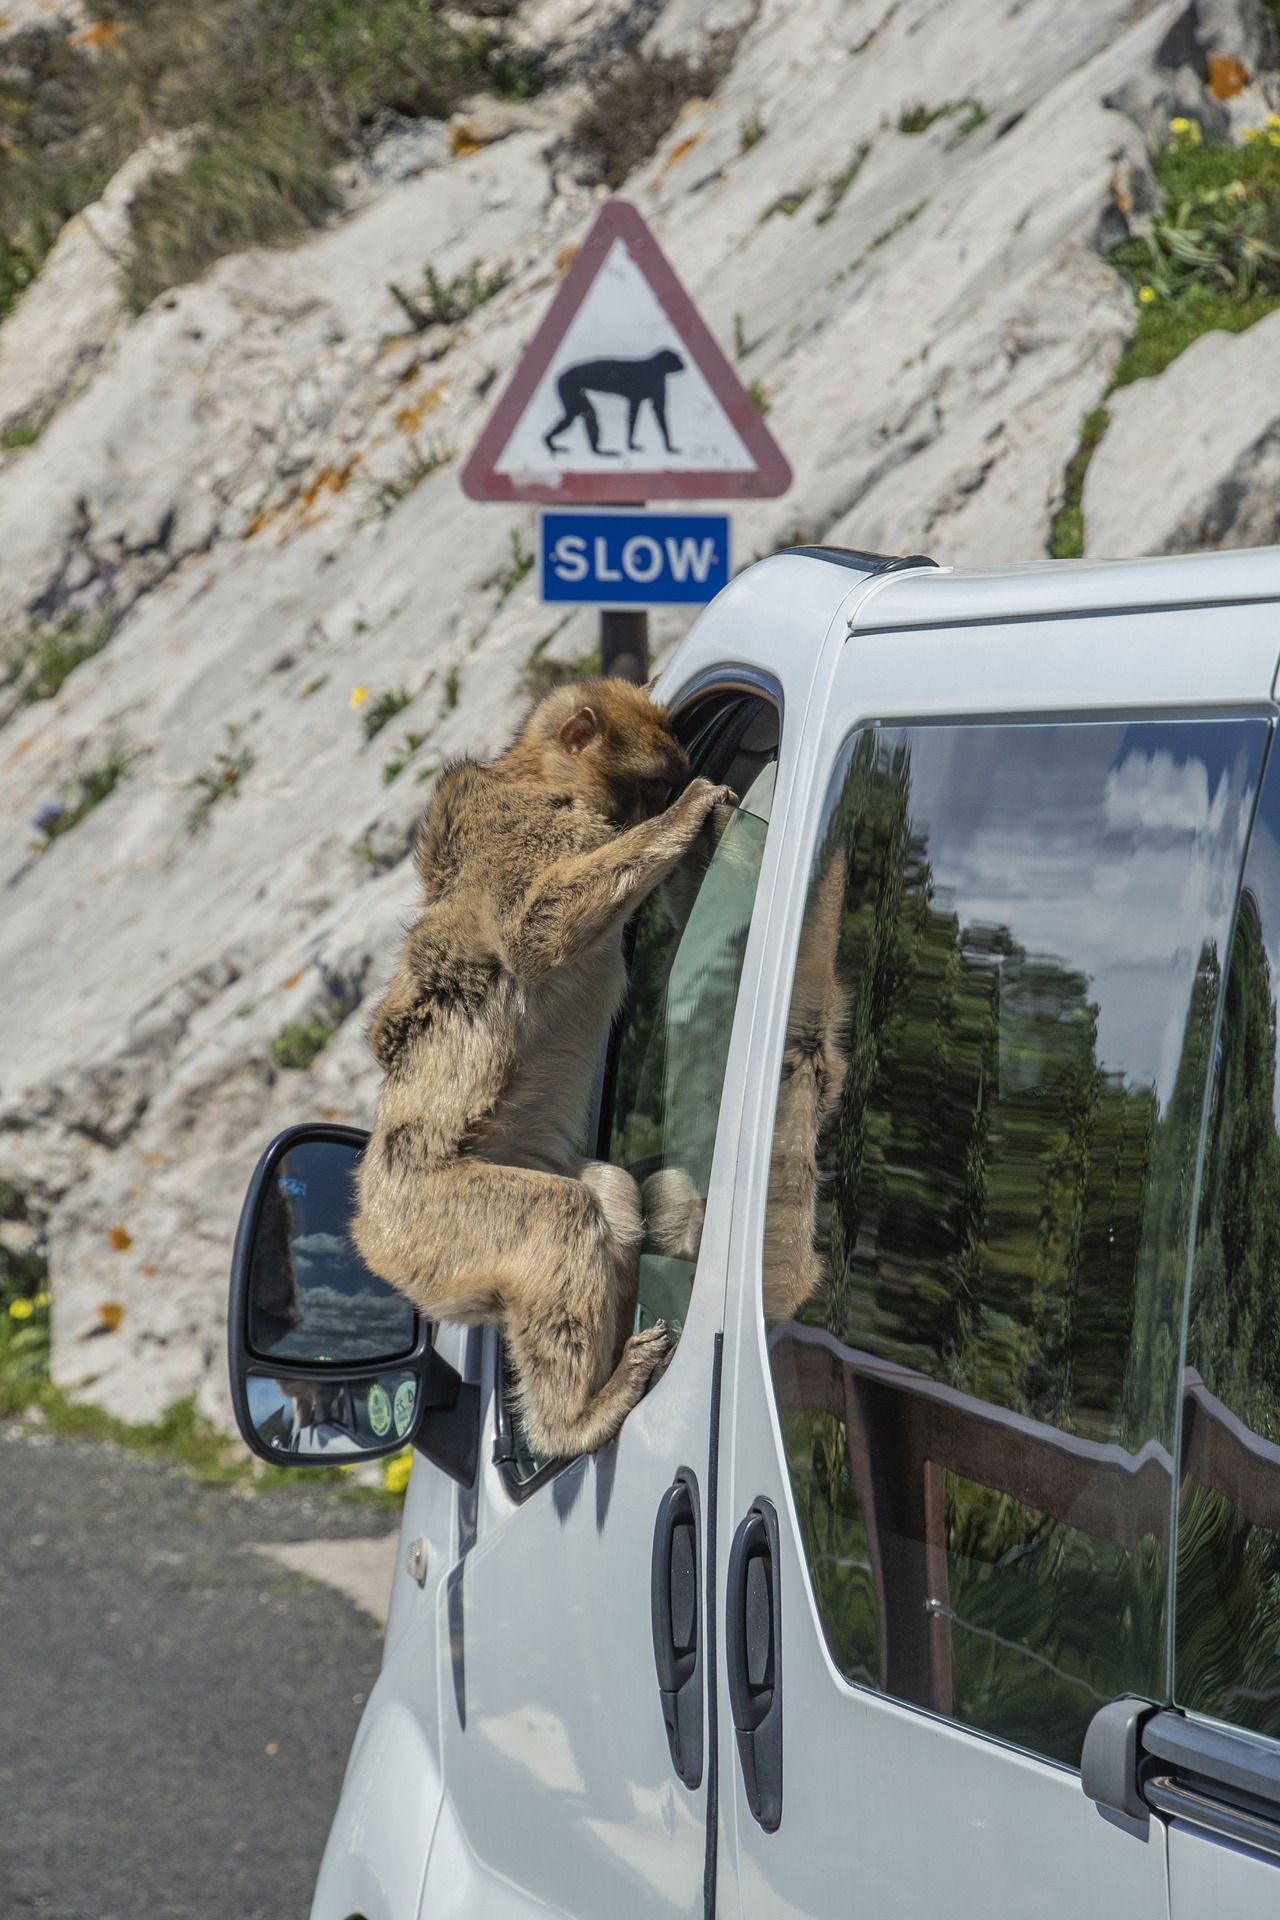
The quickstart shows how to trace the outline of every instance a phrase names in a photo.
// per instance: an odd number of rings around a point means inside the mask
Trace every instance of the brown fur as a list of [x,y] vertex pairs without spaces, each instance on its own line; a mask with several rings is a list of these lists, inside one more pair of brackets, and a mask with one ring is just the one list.
[[660,708],[626,682],[600,681],[563,686],[538,705],[510,749],[491,765],[458,762],[441,779],[416,852],[426,900],[370,1029],[369,1044],[386,1073],[370,1145],[362,1160],[353,1236],[368,1266],[405,1292],[428,1318],[502,1326],[534,1447],[553,1456],[593,1450],[612,1438],[667,1348],[664,1327],[631,1335],[643,1223],[636,1185],[623,1170],[578,1155],[601,1044],[625,989],[620,930],[641,901],[676,866],[724,790],[696,779],[662,812],[665,794],[687,776],[687,764]]
[[849,998],[837,971],[837,954],[845,891],[844,861],[838,854],[810,892],[801,933],[785,1042],[769,1174],[763,1267],[763,1303],[766,1320],[776,1323],[790,1318],[820,1287],[825,1276],[822,1261],[814,1245],[818,1186],[817,1145],[821,1128],[838,1103],[848,1063],[838,1041],[848,1015]]

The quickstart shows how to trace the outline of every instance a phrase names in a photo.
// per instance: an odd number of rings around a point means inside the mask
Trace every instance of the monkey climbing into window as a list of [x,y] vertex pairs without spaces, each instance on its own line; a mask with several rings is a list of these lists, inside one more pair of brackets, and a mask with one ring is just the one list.
[[632,1333],[643,1220],[637,1185],[621,1168],[584,1159],[580,1150],[603,1038],[626,989],[621,930],[642,899],[672,871],[727,790],[695,778],[661,708],[628,683],[612,680],[563,686],[537,706],[510,748],[491,765],[462,760],[445,772],[423,826],[415,858],[426,900],[370,1028],[369,1043],[385,1074],[372,1135],[360,1167],[353,1237],[369,1268],[402,1290],[428,1319],[501,1326],[531,1443],[552,1457],[595,1450],[613,1437],[668,1349],[665,1326]]
[[636,452],[635,431],[641,406],[647,401],[655,415],[667,453],[676,454],[679,450],[671,445],[666,418],[666,389],[668,377],[684,370],[684,361],[675,351],[664,349],[643,360],[605,359],[571,365],[560,374],[556,383],[563,416],[543,437],[548,450],[556,454],[566,450],[556,445],[557,439],[579,419],[583,422],[593,454],[619,458],[619,449],[602,448],[599,443],[599,418],[589,396],[591,392],[615,394],[627,400],[627,450]]

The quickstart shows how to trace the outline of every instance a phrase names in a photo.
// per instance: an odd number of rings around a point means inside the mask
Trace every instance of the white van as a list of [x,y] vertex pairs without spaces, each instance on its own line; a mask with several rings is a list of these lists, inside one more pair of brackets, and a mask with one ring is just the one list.
[[[638,1324],[662,1316],[680,1336],[671,1365],[607,1449],[566,1463],[534,1459],[508,1415],[500,1344],[492,1331],[431,1330],[360,1266],[344,1234],[362,1133],[322,1125],[291,1130],[264,1155],[241,1221],[231,1304],[232,1383],[244,1438],[266,1458],[324,1461],[416,1445],[380,1679],[364,1713],[314,1899],[313,1920],[973,1915],[985,1920],[1233,1920],[1280,1911],[1280,1187],[1276,995],[1280,965],[1280,760],[1271,762],[1280,638],[1280,552],[964,573],[830,549],[797,549],[748,569],[699,618],[659,684],[695,768],[742,796],[714,854],[687,877],[679,914],[660,890],[633,924],[630,997],[601,1069],[597,1151],[637,1174],[679,1167],[706,1206],[684,1256],[644,1253]],[[843,1091],[817,1139],[819,1289],[775,1325],[763,1313],[774,1126],[806,903],[835,885]]]

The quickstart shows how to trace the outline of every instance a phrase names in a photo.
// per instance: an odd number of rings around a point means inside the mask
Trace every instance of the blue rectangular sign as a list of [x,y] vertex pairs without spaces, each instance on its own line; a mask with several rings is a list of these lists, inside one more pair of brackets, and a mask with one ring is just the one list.
[[680,514],[616,511],[595,512],[545,511],[541,514],[539,549],[542,600],[616,607],[709,602],[727,583],[729,575],[729,516],[720,514]]

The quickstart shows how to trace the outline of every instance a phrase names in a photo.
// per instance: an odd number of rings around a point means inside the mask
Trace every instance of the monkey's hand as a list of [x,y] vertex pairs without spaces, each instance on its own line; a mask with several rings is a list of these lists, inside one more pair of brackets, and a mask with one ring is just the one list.
[[699,833],[715,819],[717,809],[734,806],[737,797],[728,786],[716,785],[700,776],[694,778],[675,799],[662,818],[664,823],[669,822],[682,849],[687,850],[693,843]]

